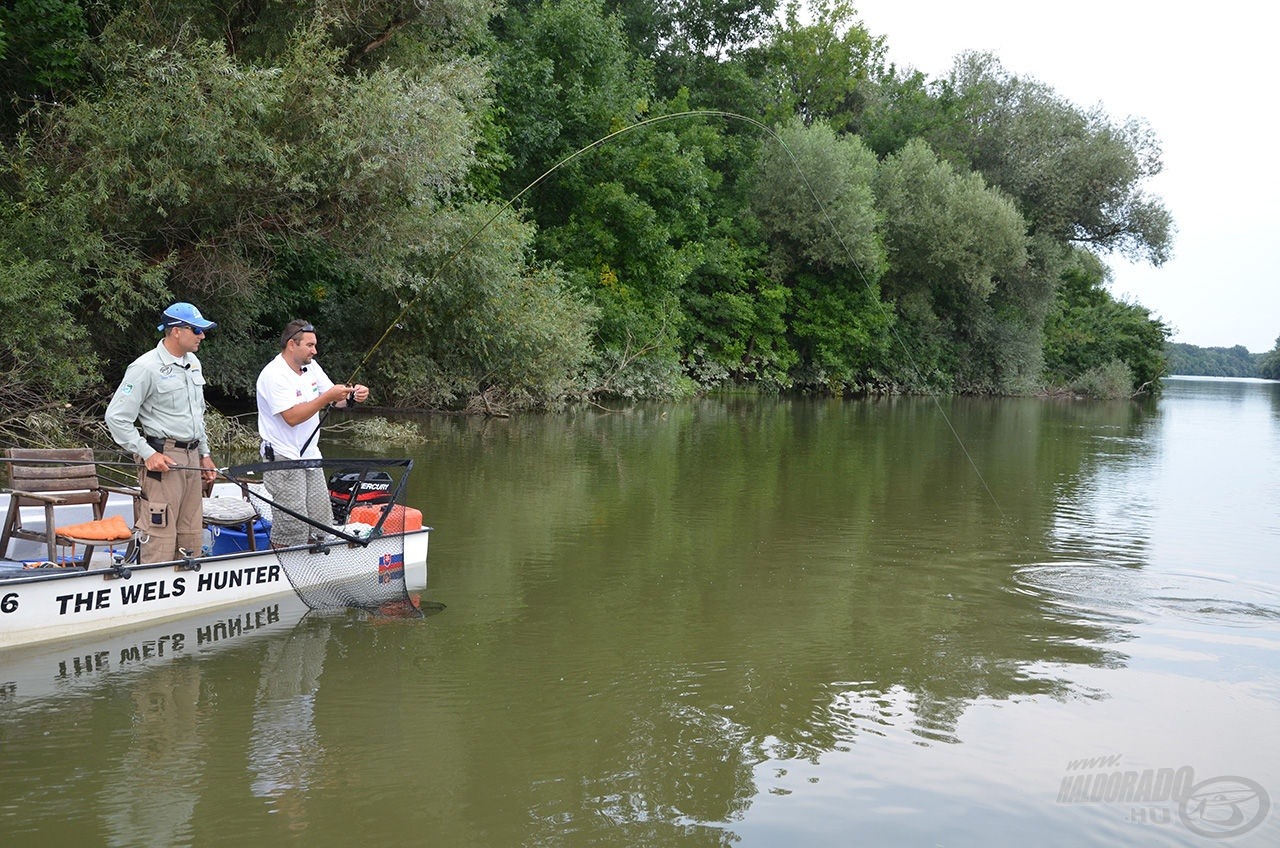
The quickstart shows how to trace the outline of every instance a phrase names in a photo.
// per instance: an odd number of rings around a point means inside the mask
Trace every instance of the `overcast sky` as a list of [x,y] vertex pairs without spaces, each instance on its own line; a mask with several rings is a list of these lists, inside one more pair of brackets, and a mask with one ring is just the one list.
[[1162,142],[1164,171],[1146,188],[1163,199],[1178,228],[1171,260],[1158,269],[1111,257],[1113,294],[1148,307],[1175,330],[1173,340],[1207,347],[1242,345],[1254,352],[1271,351],[1280,335],[1280,212],[1280,152],[1277,147],[1275,32],[1280,13],[1269,4],[1229,0],[1194,7],[1151,0],[1077,0],[1069,4],[1016,0],[853,0],[864,25],[873,34],[886,36],[890,62],[919,69],[932,79],[945,75],[957,53],[970,49],[993,52],[1010,74],[1033,77],[1084,109],[1100,104],[1117,123],[1130,116],[1146,119]]

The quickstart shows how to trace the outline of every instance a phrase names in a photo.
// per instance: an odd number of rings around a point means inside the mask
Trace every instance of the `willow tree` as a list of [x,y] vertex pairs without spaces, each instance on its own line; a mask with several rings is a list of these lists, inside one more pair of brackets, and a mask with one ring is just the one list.
[[[1103,263],[1114,254],[1159,265],[1170,257],[1175,225],[1160,199],[1148,192],[1149,180],[1162,170],[1160,142],[1141,119],[1116,121],[1097,106],[1085,110],[1067,101],[1046,84],[1008,72],[991,53],[961,53],[947,76],[930,82],[917,72],[889,73],[875,80],[857,128],[883,156],[903,149],[913,137],[921,139],[958,172],[974,171],[1008,198],[1025,221],[1027,257],[1022,268],[1002,274],[990,304],[1001,319],[991,326],[987,359],[998,364],[997,383],[1025,382],[1037,358],[1057,356],[1052,350],[1035,351],[1044,321],[1057,304],[1055,290],[1079,267],[1081,250]],[[1146,353],[1159,356],[1159,331],[1140,335],[1157,348]],[[1147,373],[1152,369],[1139,364],[1133,371]],[[1000,354],[1016,348],[1017,355]]]
[[938,149],[964,156],[967,164],[1015,199],[1032,232],[1044,232],[1059,240],[1103,254],[1114,253],[1160,265],[1170,257],[1173,221],[1160,199],[1147,193],[1147,182],[1162,171],[1161,146],[1148,124],[1137,118],[1116,122],[1099,105],[1085,110],[1067,101],[1042,82],[1008,73],[991,53],[966,53],[958,57],[943,87],[953,104],[950,121],[925,137]]
[[991,341],[1009,333],[1008,320],[995,306],[1000,288],[1017,278],[1027,259],[1025,223],[1010,199],[975,173],[959,171],[939,159],[922,140],[914,140],[882,163],[875,182],[878,209],[883,216],[883,233],[890,260],[882,283],[886,297],[894,301],[903,322],[901,336],[908,349],[911,371],[899,374],[903,381],[936,385],[952,383],[960,389],[994,389],[1010,369],[993,356],[1005,346]]
[[[945,83],[954,119],[930,136],[1009,195],[1026,221],[1031,238],[1029,262],[1043,296],[1036,305],[1048,316],[1051,306],[1060,315],[1064,304],[1055,293],[1061,285],[1072,286],[1082,251],[1097,260],[1097,294],[1108,301],[1102,312],[1112,317],[1098,325],[1114,336],[1102,345],[1119,351],[1117,360],[1132,375],[1133,387],[1157,388],[1164,369],[1164,347],[1167,329],[1139,304],[1120,303],[1100,286],[1109,276],[1106,258],[1117,255],[1159,266],[1170,258],[1175,231],[1173,220],[1160,199],[1148,192],[1148,181],[1162,170],[1160,142],[1147,124],[1135,117],[1116,122],[1099,105],[1084,110],[1061,97],[1044,83],[1010,74],[991,54],[973,53],[960,55]],[[1049,361],[1051,380],[1062,376],[1054,366],[1051,332],[1046,338],[1045,358]]]
[[878,282],[885,269],[885,253],[877,229],[881,222],[873,189],[877,164],[874,156],[855,136],[839,136],[823,122],[805,127],[798,117],[778,132],[778,143],[765,147],[755,176],[752,209],[760,221],[769,246],[768,278],[783,291],[777,296],[762,300],[761,309],[780,309],[788,344],[796,355],[790,378],[795,386],[840,392],[861,389],[881,378],[889,344],[890,311],[880,302]]

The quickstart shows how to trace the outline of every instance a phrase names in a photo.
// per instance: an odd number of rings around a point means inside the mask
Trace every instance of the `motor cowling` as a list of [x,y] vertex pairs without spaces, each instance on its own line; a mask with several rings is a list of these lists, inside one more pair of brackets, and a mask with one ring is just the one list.
[[328,486],[335,522],[344,523],[348,512],[353,506],[385,504],[392,500],[394,481],[388,473],[381,471],[369,471],[364,473],[357,471],[338,471],[329,477]]

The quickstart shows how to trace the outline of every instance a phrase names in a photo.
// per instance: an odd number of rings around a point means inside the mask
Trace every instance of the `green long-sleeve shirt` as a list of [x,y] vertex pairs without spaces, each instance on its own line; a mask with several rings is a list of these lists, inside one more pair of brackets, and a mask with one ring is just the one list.
[[[121,447],[145,460],[155,452],[142,435],[186,441],[198,441],[201,456],[210,455],[204,421],[205,403],[203,392],[205,381],[198,358],[192,353],[176,358],[166,350],[162,340],[155,349],[141,355],[130,364],[106,411],[105,422],[113,438]],[[143,434],[139,434],[137,424],[141,426]]]

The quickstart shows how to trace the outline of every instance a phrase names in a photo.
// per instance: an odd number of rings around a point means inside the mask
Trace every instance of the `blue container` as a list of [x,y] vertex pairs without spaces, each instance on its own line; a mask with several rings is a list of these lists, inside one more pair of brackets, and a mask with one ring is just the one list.
[[[224,555],[248,550],[248,536],[241,528],[218,526],[209,528],[213,533],[213,543],[211,549],[212,555]],[[265,519],[259,519],[253,524],[255,544],[258,551],[270,550],[270,522]]]

